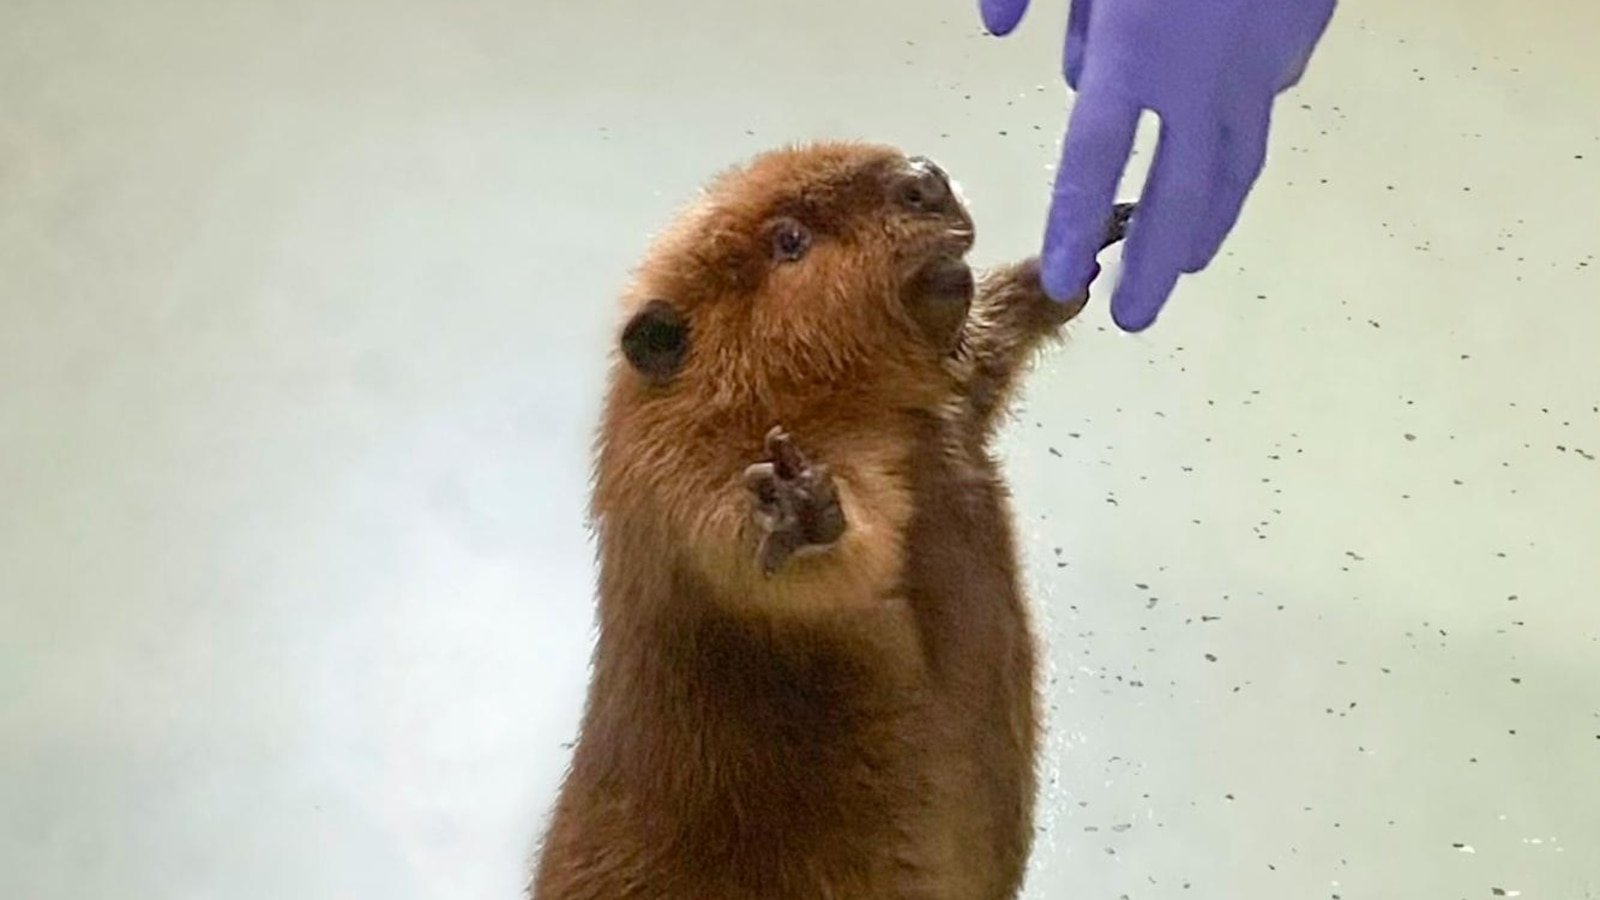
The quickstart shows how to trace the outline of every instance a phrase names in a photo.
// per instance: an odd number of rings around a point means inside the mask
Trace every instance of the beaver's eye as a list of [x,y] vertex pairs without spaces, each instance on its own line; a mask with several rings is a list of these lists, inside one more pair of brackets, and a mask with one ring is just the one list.
[[780,261],[789,262],[797,261],[804,257],[811,245],[811,234],[803,225],[794,219],[786,218],[777,221],[772,228],[772,246],[774,258]]

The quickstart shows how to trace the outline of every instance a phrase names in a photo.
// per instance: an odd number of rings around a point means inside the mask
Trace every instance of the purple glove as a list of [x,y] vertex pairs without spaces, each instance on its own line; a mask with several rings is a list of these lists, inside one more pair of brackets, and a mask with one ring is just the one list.
[[[1065,80],[1077,91],[1057,176],[1043,254],[1043,284],[1058,301],[1081,296],[1096,270],[1094,261],[1131,148],[1140,111],[1152,108],[1160,117],[1160,140],[1123,256],[1125,268],[1112,300],[1113,319],[1126,331],[1141,331],[1153,322],[1182,272],[1197,272],[1209,264],[1232,227],[1264,163],[1272,103],[1276,95],[1298,81],[1333,12],[1336,0],[1072,0],[1065,51]],[[994,35],[1005,35],[1016,27],[1029,0],[980,0],[985,25]]]

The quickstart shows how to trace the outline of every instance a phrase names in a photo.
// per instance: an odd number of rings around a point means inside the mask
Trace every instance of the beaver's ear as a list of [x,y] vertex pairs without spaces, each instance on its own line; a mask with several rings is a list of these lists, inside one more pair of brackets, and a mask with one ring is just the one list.
[[689,348],[689,322],[671,303],[656,298],[649,301],[634,315],[623,329],[620,342],[623,353],[635,370],[654,383],[663,383],[671,379],[681,368]]

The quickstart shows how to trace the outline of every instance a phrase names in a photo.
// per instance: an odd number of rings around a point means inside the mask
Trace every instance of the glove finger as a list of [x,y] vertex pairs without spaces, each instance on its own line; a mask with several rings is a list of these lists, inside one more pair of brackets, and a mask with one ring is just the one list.
[[1155,320],[1189,257],[1197,225],[1205,211],[1209,195],[1208,184],[1215,170],[1216,130],[1206,121],[1196,128],[1192,122],[1163,120],[1153,165],[1131,227],[1123,259],[1123,272],[1112,299],[1113,320],[1126,332],[1142,331]]
[[1028,0],[981,0],[980,9],[986,29],[995,36],[1005,36],[1017,27],[1028,6]]
[[1064,71],[1065,79],[1070,87],[1077,89],[1087,52],[1087,39],[1091,12],[1092,0],[1072,0],[1068,22],[1064,55]]
[[1298,54],[1289,60],[1276,89],[1281,92],[1295,86],[1303,76],[1313,51],[1326,32],[1336,5],[1335,0],[1313,0],[1295,11],[1304,17],[1300,23]]
[[1236,224],[1246,200],[1264,166],[1267,151],[1271,112],[1270,98],[1241,105],[1234,113],[1225,117],[1221,125],[1217,161],[1209,202],[1203,215],[1197,222],[1194,241],[1183,271],[1197,272],[1209,265]]
[[1129,99],[1105,95],[1091,85],[1081,92],[1072,111],[1055,182],[1042,257],[1042,282],[1047,294],[1060,302],[1081,296],[1095,273],[1095,256],[1106,234],[1106,223],[1111,218],[1115,194],[1134,141],[1140,107]]

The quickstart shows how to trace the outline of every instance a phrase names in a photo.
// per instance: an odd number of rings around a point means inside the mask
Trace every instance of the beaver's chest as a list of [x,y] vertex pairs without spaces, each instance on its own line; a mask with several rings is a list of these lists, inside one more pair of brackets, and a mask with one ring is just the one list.
[[960,809],[951,821],[960,845],[985,851],[965,857],[985,859],[982,896],[1007,897],[1020,881],[1031,839],[1037,730],[1034,642],[1023,594],[1008,499],[993,462],[981,454],[963,458],[926,454],[914,475],[915,511],[908,536],[906,592],[922,642],[940,743],[940,782]]

